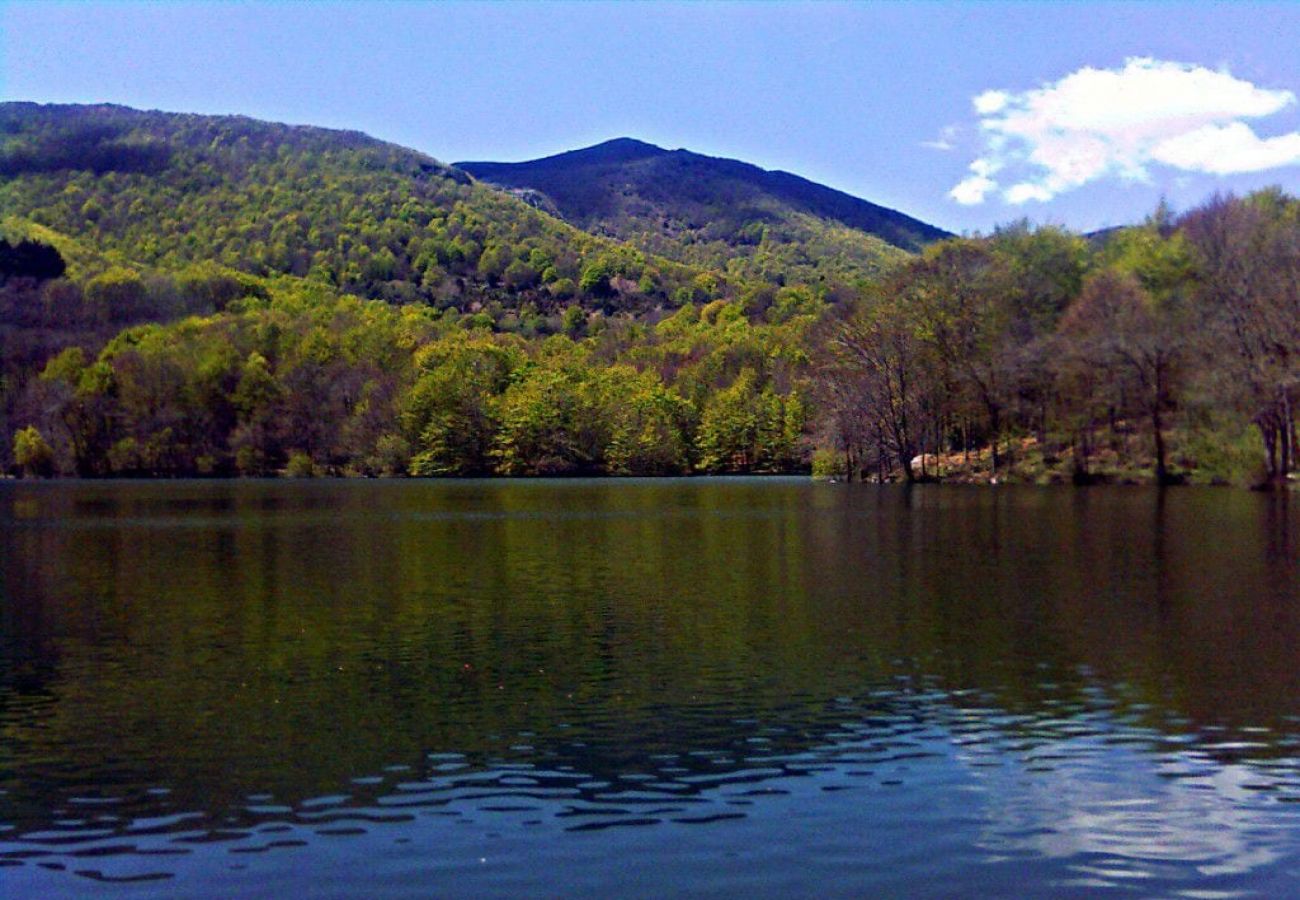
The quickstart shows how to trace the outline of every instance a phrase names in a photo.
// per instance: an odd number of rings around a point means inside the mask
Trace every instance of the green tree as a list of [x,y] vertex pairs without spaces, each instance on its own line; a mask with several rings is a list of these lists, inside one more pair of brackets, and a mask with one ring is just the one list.
[[145,309],[146,288],[138,273],[124,268],[113,268],[90,280],[85,287],[84,296],[93,318],[101,324],[126,322],[137,318]]
[[502,397],[499,405],[500,425],[493,453],[500,473],[510,475],[561,475],[600,471],[609,437],[609,423],[602,414],[604,410],[582,367],[551,361],[530,368],[522,379],[511,385]]
[[583,268],[579,277],[578,286],[583,293],[595,297],[606,297],[612,294],[611,280],[615,273],[611,260],[603,255],[587,263]]
[[703,410],[697,436],[700,468],[708,472],[732,472],[771,471],[779,461],[789,458],[793,453],[787,442],[790,436],[786,425],[784,403],[769,387],[760,388],[757,376],[752,369],[746,369],[726,388],[713,395]]
[[498,428],[498,398],[506,389],[523,360],[517,342],[498,338],[465,334],[453,336],[430,346],[420,354],[421,371],[406,400],[402,417],[404,431],[414,451],[410,464],[411,474],[419,476],[487,474],[493,468],[492,451]]
[[26,477],[50,477],[54,472],[55,454],[38,429],[30,425],[15,432],[13,450],[15,463]]
[[562,318],[562,331],[571,338],[579,338],[585,330],[587,322],[586,312],[578,304],[571,304],[565,308]]
[[606,470],[612,474],[633,475],[663,475],[682,474],[689,471],[691,452],[688,430],[694,417],[694,410],[688,402],[662,383],[652,372],[638,372],[630,366],[616,366],[602,373],[599,387],[600,403],[611,429],[604,453]]

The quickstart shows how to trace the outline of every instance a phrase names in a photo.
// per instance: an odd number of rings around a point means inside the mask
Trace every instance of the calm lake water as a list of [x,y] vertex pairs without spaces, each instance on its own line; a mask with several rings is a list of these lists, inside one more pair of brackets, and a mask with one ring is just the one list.
[[6,896],[207,896],[832,895],[1295,895],[1300,893],[1300,502],[1233,490],[1055,489],[837,486],[790,479],[638,481],[0,484],[0,883]]

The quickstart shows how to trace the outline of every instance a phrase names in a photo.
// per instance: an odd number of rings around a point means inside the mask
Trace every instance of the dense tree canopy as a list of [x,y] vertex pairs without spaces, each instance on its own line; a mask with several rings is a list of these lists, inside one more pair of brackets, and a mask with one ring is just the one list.
[[[726,472],[781,471],[798,465],[803,406],[789,376],[796,333],[811,317],[776,325],[756,325],[724,312],[735,305],[723,300],[703,318],[690,306],[654,330],[623,319],[601,324],[578,342],[563,333],[532,341],[456,314],[418,305],[399,306],[343,296],[301,279],[284,278],[226,303],[221,311],[121,329],[94,355],[75,343],[53,356],[10,398],[9,421],[18,422],[12,464],[31,474],[125,475],[310,474],[398,475],[686,474],[698,470]],[[120,291],[116,276],[105,290]]]
[[146,113],[113,106],[68,107],[4,104],[0,109],[0,192],[0,209],[93,247],[111,262],[167,270],[205,261],[257,276],[293,274],[368,298],[466,308],[493,302],[514,308],[528,302],[544,308],[570,295],[586,271],[597,267],[608,276],[590,283],[592,297],[610,308],[643,308],[671,301],[679,290],[690,289],[697,272],[574,229],[507,194],[476,184],[468,175],[418,153],[354,133],[265,123],[243,118]]
[[[1296,412],[1300,397],[1300,201],[1278,190],[1214,199],[1178,217],[1163,208],[1145,224],[1089,238],[1017,222],[986,236],[947,239],[851,280],[832,276],[834,252],[812,240],[784,244],[765,267],[761,234],[742,265],[686,265],[568,226],[516,197],[420,155],[353,134],[213,117],[3,104],[0,123],[0,467],[21,475],[463,475],[660,474],[815,471],[847,479],[1246,481],[1281,486],[1297,468]],[[782,263],[783,252],[804,253],[812,268]]]

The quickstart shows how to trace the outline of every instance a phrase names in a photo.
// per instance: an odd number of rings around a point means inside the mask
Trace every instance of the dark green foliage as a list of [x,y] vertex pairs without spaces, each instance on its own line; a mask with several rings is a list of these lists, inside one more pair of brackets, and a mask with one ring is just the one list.
[[55,172],[62,170],[84,170],[99,175],[110,172],[157,174],[167,165],[170,153],[165,144],[157,141],[132,139],[123,123],[108,119],[71,121],[63,125],[28,134],[12,113],[20,114],[35,108],[30,104],[12,104],[11,109],[0,115],[0,134],[17,135],[5,141],[0,153],[0,177],[16,177],[25,174]]
[[40,281],[60,277],[66,272],[66,264],[56,248],[28,239],[21,240],[16,244],[10,244],[5,238],[0,238],[0,280],[11,278],[29,278]]

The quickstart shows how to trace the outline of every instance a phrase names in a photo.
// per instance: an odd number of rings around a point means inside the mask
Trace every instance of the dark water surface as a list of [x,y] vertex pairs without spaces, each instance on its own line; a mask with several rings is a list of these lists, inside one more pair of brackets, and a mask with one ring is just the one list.
[[761,895],[1292,895],[1300,894],[1300,500],[1226,490],[877,488],[779,480],[0,484],[0,895],[276,896]]

